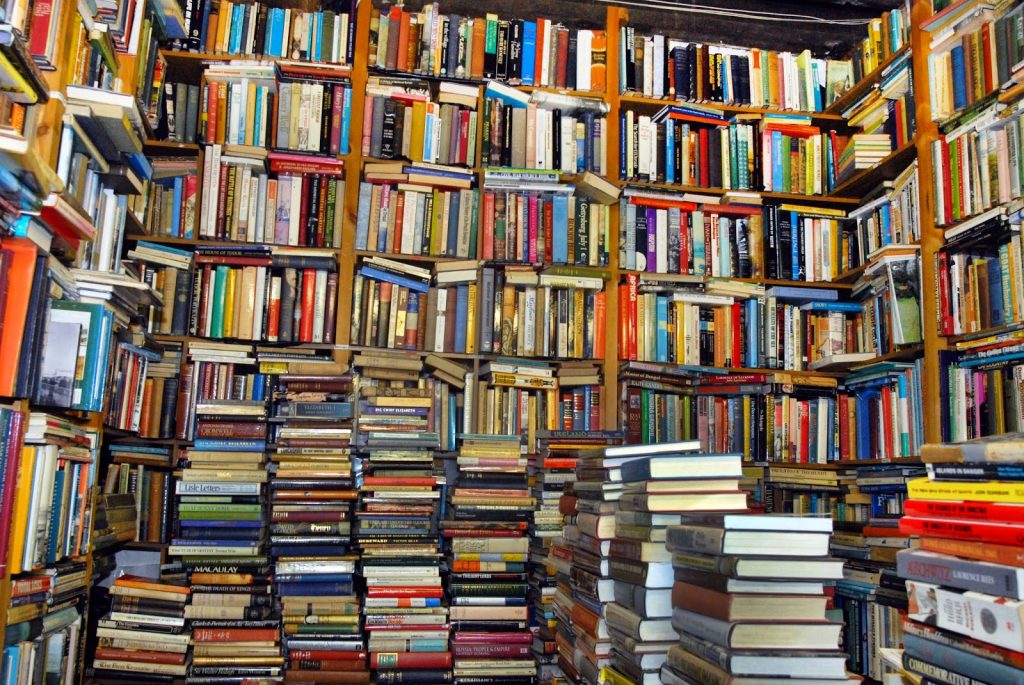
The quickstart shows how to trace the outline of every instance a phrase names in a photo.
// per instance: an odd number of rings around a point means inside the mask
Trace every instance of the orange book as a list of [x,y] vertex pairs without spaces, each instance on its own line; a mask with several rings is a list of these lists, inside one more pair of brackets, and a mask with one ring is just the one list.
[[773,107],[778,107],[780,103],[780,91],[779,64],[778,54],[773,51],[769,51],[768,53],[769,91],[768,95],[769,99],[768,104]]
[[922,550],[970,558],[991,563],[1020,567],[1024,567],[1024,547],[1017,545],[1006,545],[979,541],[975,539],[969,540],[963,540],[927,537],[920,537],[920,546]]
[[143,384],[143,393],[140,411],[140,419],[139,432],[141,437],[154,437],[149,433],[150,425],[149,419],[152,406],[153,378],[146,378]]
[[149,493],[149,508],[145,538],[149,542],[160,542],[162,522],[162,506],[166,475],[164,471],[154,470],[151,473]]
[[394,233],[391,240],[391,252],[397,254],[402,252],[402,234],[404,222],[405,192],[398,192],[395,208],[395,222]]
[[578,627],[588,634],[594,637],[598,637],[599,627],[602,618],[597,614],[591,611],[579,603],[575,603],[572,610],[572,622],[574,626]]
[[191,591],[188,587],[170,584],[156,582],[146,577],[129,574],[126,574],[116,579],[114,583],[116,586],[150,590],[188,595]]
[[594,342],[594,348],[593,353],[596,358],[604,358],[604,351],[606,343],[607,294],[604,290],[595,294],[594,303],[594,317],[595,321]]
[[408,71],[410,67],[409,62],[409,54],[408,47],[410,39],[410,29],[411,13],[402,12],[398,38],[398,53],[396,69],[400,71]]
[[35,270],[37,253],[35,244],[27,238],[7,238],[0,243],[0,249],[11,252],[12,256],[8,264],[7,281],[8,293],[2,321],[0,321],[0,395],[10,396],[14,395],[24,328],[28,311],[32,284]]
[[214,142],[223,143],[226,136],[227,116],[226,118],[227,104],[227,84],[223,82],[215,83],[217,90],[217,109],[218,113],[217,122],[216,137]]
[[[591,90],[597,92],[604,92],[607,88],[607,35],[606,31],[594,31],[592,38],[591,73]],[[674,71],[670,70],[670,74],[674,75]]]
[[207,39],[203,50],[208,53],[216,52],[216,39],[218,34],[219,20],[219,12],[212,12],[208,19]]
[[550,24],[550,20],[542,19],[537,19],[535,57],[534,80],[534,85],[547,85],[546,74],[542,73],[543,61],[543,57],[548,47],[545,38],[545,27]]
[[[472,54],[470,68],[470,77],[474,79],[482,79],[484,71],[484,56],[486,37],[486,21],[481,17],[475,18],[472,22]],[[538,31],[538,49],[540,44],[540,35]]]

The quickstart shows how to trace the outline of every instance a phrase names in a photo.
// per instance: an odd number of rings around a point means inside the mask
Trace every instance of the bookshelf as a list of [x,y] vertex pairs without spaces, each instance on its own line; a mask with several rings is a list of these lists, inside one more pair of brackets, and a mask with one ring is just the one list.
[[[285,279],[284,270],[311,269],[310,263],[337,276],[329,287],[326,280],[311,287],[322,294],[323,317],[317,332],[304,340],[272,340],[271,326],[256,320],[259,298],[251,303],[250,319],[243,321],[242,334],[222,335],[200,325],[195,293],[200,290],[182,289],[190,308],[176,325],[158,319],[161,301],[174,294],[161,274],[169,264],[157,260],[142,292],[128,300],[154,312],[132,326],[119,320],[115,326],[123,333],[132,332],[120,342],[158,351],[181,349],[178,377],[188,364],[188,350],[206,343],[245,344],[269,376],[287,373],[344,374],[355,357],[393,359],[396,365],[420,364],[418,373],[429,375],[433,355],[466,369],[465,387],[451,384],[451,393],[458,396],[457,412],[463,419],[455,433],[485,432],[480,427],[488,416],[488,425],[496,433],[509,432],[511,426],[535,437],[535,430],[557,427],[562,396],[545,391],[519,393],[518,400],[545,408],[536,424],[495,421],[494,408],[506,408],[500,393],[515,394],[495,382],[489,364],[510,363],[519,377],[523,368],[546,363],[557,383],[564,370],[584,368],[588,379],[591,367],[599,370],[597,383],[588,383],[586,392],[599,391],[599,412],[602,429],[625,429],[632,436],[659,439],[701,438],[719,448],[741,448],[751,455],[750,405],[754,402],[791,402],[796,413],[813,403],[823,411],[841,395],[852,397],[878,390],[874,371],[898,385],[902,373],[921,379],[919,394],[925,398],[915,409],[921,416],[919,424],[908,417],[907,442],[884,460],[877,445],[845,451],[828,443],[814,455],[821,463],[800,463],[801,455],[811,461],[810,450],[768,447],[762,435],[757,443],[765,446],[762,458],[749,460],[749,468],[780,466],[811,472],[860,467],[914,467],[921,442],[937,442],[948,435],[946,387],[950,367],[958,363],[958,354],[969,352],[986,336],[1013,337],[1019,324],[1015,321],[953,334],[942,328],[942,307],[931,292],[942,281],[937,259],[945,250],[949,233],[974,221],[979,211],[955,221],[937,222],[935,151],[944,130],[962,111],[949,111],[941,123],[932,116],[935,84],[926,75],[930,73],[932,3],[910,0],[906,40],[853,70],[861,77],[833,102],[814,103],[814,91],[802,92],[790,108],[750,103],[773,98],[771,86],[752,98],[728,97],[724,93],[701,97],[699,102],[662,95],[662,83],[654,87],[653,72],[675,67],[669,48],[657,53],[669,61],[649,70],[651,83],[639,84],[628,60],[636,58],[634,46],[619,38],[636,28],[637,34],[654,35],[660,30],[631,25],[631,15],[648,21],[653,10],[628,10],[617,6],[589,10],[577,19],[550,17],[556,23],[561,19],[567,24],[578,50],[577,31],[604,34],[603,88],[594,90],[584,88],[589,78],[559,73],[556,64],[544,85],[522,85],[516,79],[484,79],[469,55],[466,76],[398,69],[398,63],[427,56],[426,45],[420,53],[397,58],[393,69],[375,63],[380,52],[380,9],[371,2],[354,3],[343,15],[355,26],[346,36],[347,55],[330,65],[265,54],[242,54],[241,47],[225,51],[212,48],[224,35],[208,36],[207,44],[174,33],[184,19],[163,4],[143,5],[143,32],[167,31],[172,41],[150,51],[139,49],[137,55],[113,49],[98,77],[101,92],[123,93],[132,99],[131,116],[139,120],[127,130],[138,139],[138,152],[153,162],[164,187],[171,194],[175,189],[175,177],[193,176],[195,223],[186,227],[182,208],[177,209],[178,223],[170,231],[154,230],[153,210],[146,208],[147,196],[124,200],[124,228],[105,226],[100,210],[86,203],[81,196],[62,190],[57,174],[68,144],[62,142],[67,126],[85,127],[82,98],[50,98],[46,103],[32,106],[34,130],[26,152],[5,154],[17,167],[32,173],[38,203],[51,205],[41,213],[44,223],[59,237],[89,243],[85,238],[95,234],[93,270],[118,271],[122,259],[146,260],[128,254],[148,243],[156,256],[163,247],[172,262],[181,259],[179,274],[195,278],[203,272],[196,262],[234,259],[240,271],[250,266],[254,246],[282,258],[275,263],[272,256],[255,268],[267,270],[250,278]],[[166,107],[163,84],[197,88],[201,99],[204,85],[250,79],[269,89],[258,97],[266,97],[271,115],[282,103],[277,97],[282,82],[333,81],[346,89],[347,130],[349,131],[347,147],[339,142],[338,149],[289,151],[273,148],[273,128],[264,128],[268,140],[250,137],[244,144],[204,136],[211,117],[207,99],[194,108],[197,135],[162,140],[166,122],[161,121],[160,107]],[[332,240],[315,232],[328,222],[326,214],[306,226],[313,226],[312,240],[267,239],[269,232],[250,231],[247,236],[217,226],[217,196],[205,196],[214,159],[223,153],[258,177],[252,186],[262,201],[270,182],[284,177],[299,178],[307,171],[330,179],[330,192],[336,193]],[[468,162],[434,167],[440,157],[424,159],[425,147],[403,156],[393,121],[379,134],[393,136],[387,153],[379,157],[364,154],[364,136],[372,140],[384,118],[365,121],[368,99],[392,87],[391,100],[399,100],[411,119],[437,104],[437,115],[467,112],[463,134],[467,151],[450,144]],[[850,114],[860,115],[859,104],[890,89],[891,77],[909,61],[913,76],[913,130],[872,159],[839,175],[840,152],[834,148],[862,132],[850,124]],[[653,257],[654,268],[646,268],[626,251],[641,248],[634,243],[640,228],[630,227],[631,207],[649,207],[654,223],[645,223],[644,239],[674,225],[670,221],[715,215],[723,222],[708,230],[743,231],[743,241],[758,241],[761,262],[740,265],[740,259],[722,251],[726,243],[737,246],[739,233],[723,233],[716,238],[717,252],[697,238],[698,223],[686,224],[690,262],[671,273],[658,255],[661,244],[643,254],[644,261]],[[631,300],[631,287],[654,302],[675,300],[679,293],[710,294],[725,299],[688,302],[693,308],[676,320],[666,314],[665,339],[669,340],[668,326],[678,326],[688,317],[710,316],[704,324],[737,332],[745,325],[755,330],[732,348],[733,341],[702,350],[699,341],[666,342],[663,354],[658,321],[642,333],[655,341],[631,357],[628,336],[637,315],[650,322],[653,312]],[[189,433],[176,424],[171,434],[151,423],[136,426],[131,404],[117,405],[122,408],[117,421],[107,421],[102,411],[62,413],[82,422],[99,439],[103,456],[96,463],[99,486],[110,461],[132,465],[133,459],[125,454],[110,459],[110,446],[117,445],[149,445],[167,449],[167,475],[181,476],[173,464],[195,446]],[[441,220],[422,215],[418,227],[422,241],[410,248],[396,240],[395,218],[386,218],[395,205],[368,217],[364,188],[390,189],[425,208],[441,199],[447,209],[457,195],[462,204],[458,218],[447,225],[462,233],[439,248],[425,240],[424,227],[440,227]],[[752,347],[768,344],[757,326],[778,311],[815,320],[815,331],[835,324],[844,331],[835,333],[836,357],[818,369],[806,368],[816,357],[800,348],[790,351],[792,360],[751,353]],[[423,292],[416,305],[408,306],[386,323],[398,327],[398,316],[403,318],[405,335],[385,329],[379,336],[369,335],[354,316],[363,314],[353,306],[364,297],[366,267],[381,266],[378,257],[400,264],[384,274],[394,280],[395,289]],[[855,319],[873,307],[889,316],[883,303],[897,265],[915,260],[917,271],[918,332],[898,339],[867,343],[876,320]],[[809,219],[805,235],[813,240],[826,225],[834,232],[828,245],[815,245],[819,252],[789,257],[790,274],[782,273],[780,263],[770,278],[762,244],[772,207],[791,214],[800,227]],[[656,119],[662,111],[670,123],[676,107],[679,124],[693,125],[695,173],[684,182],[665,181],[664,119],[642,132],[637,125],[636,138],[653,138],[642,162],[624,125]],[[772,152],[765,150],[759,136],[774,127],[787,138],[818,141],[811,147],[795,142],[794,150],[816,155],[817,173],[806,165],[793,168],[803,172],[803,183],[790,176],[790,187],[761,191],[762,176],[742,180],[739,167],[748,173],[763,169]],[[901,237],[873,249],[861,246],[861,254],[851,261],[843,251],[848,239],[864,242],[868,234],[850,228],[849,218],[866,206],[905,208],[907,202],[916,206]],[[717,155],[721,181],[700,172],[700,155],[711,155],[701,138],[703,130],[750,127],[749,164]],[[771,309],[759,301],[785,290],[835,290],[835,299],[843,303],[859,302],[863,305],[856,315],[852,309],[841,316],[821,317],[792,313],[800,310],[799,304]],[[83,46],[78,40],[58,48],[53,60],[57,68],[40,72],[47,88],[62,93],[81,85],[71,65],[80,64]],[[533,145],[528,131],[537,132],[538,123],[557,139],[562,130],[556,126],[554,110],[567,120],[571,109],[574,117],[570,145],[566,150],[589,147],[574,164],[571,159],[551,169],[556,152],[560,157],[563,148]],[[538,238],[548,229],[543,221],[550,206],[553,224],[556,212],[568,213],[560,239],[579,249],[556,261]],[[672,414],[660,414],[657,407],[649,408],[658,425],[648,424],[643,430],[631,424],[627,398],[673,405]],[[508,128],[516,130],[516,143],[495,140],[497,154],[487,158],[495,103],[504,103],[501,116],[508,115]],[[498,308],[483,295],[488,278],[511,278],[514,286],[507,290],[516,299],[513,307]],[[63,2],[56,22],[56,36],[77,36],[83,21],[78,7]],[[724,425],[735,427],[740,440],[701,427],[697,400],[721,414]],[[1023,93],[1019,84],[996,89],[971,107],[984,109],[991,102],[1016,107]],[[501,20],[533,21],[539,12],[504,1],[487,9],[499,12]],[[443,310],[448,317],[456,317],[451,340],[437,341],[440,290],[455,309]],[[493,253],[497,241],[483,239],[497,222],[507,232],[512,225],[518,243],[505,244],[502,256]],[[118,548],[158,554],[161,561],[167,561],[167,542],[123,541]],[[566,326],[542,341],[534,313],[539,301],[551,315],[552,327]],[[124,166],[121,153],[129,151],[114,144],[112,159],[101,153],[83,155],[97,159],[96,164]],[[380,223],[368,236],[380,235],[387,249],[376,250],[372,239],[362,239],[362,222]],[[10,605],[10,574],[0,583],[0,620]],[[37,409],[26,394],[11,393],[12,405],[22,413]],[[697,241],[714,262],[710,271],[695,261]],[[905,169],[917,163],[916,186],[901,186]],[[485,22],[484,11],[454,3],[454,9]],[[494,218],[501,210],[487,204],[500,194],[507,215],[498,222]],[[1019,211],[1019,197],[997,205],[1011,213]],[[312,3],[287,3],[296,12],[317,9]],[[406,14],[434,7],[414,2],[405,6]],[[502,338],[505,318],[518,337]],[[604,310],[604,320],[591,326],[594,308]],[[275,208],[252,204],[266,220]],[[561,290],[571,294],[544,299],[545,291]],[[410,313],[419,316],[421,329],[408,324]],[[92,575],[92,555],[83,555],[88,574]],[[800,60],[814,60],[796,53],[792,57],[794,71]],[[135,357],[114,369],[134,369]],[[776,334],[773,344],[786,346],[785,336]],[[632,246],[623,231],[637,231]],[[727,173],[729,164],[736,164],[735,178]],[[535,184],[520,192],[509,186]],[[565,390],[574,388],[567,370]],[[804,186],[821,192],[792,192]],[[99,287],[86,273],[81,281]],[[560,302],[566,313],[562,320],[557,317]],[[806,277],[807,266],[821,275]],[[314,152],[309,158],[297,158],[299,152]],[[584,234],[571,234],[585,222]],[[485,338],[482,323],[492,322]],[[798,490],[799,484],[788,483],[785,489]],[[490,392],[491,404],[478,395]],[[89,129],[99,139],[104,130]],[[495,342],[515,342],[511,349]],[[582,133],[578,137],[575,126],[578,118]],[[907,98],[905,91],[889,99]],[[726,157],[734,150],[725,142]],[[118,190],[111,197],[129,197]],[[434,333],[434,342],[420,334]],[[387,379],[387,371],[372,371]],[[454,441],[441,443],[454,450]],[[583,207],[578,217],[571,208]],[[637,156],[627,161],[627,151]]]

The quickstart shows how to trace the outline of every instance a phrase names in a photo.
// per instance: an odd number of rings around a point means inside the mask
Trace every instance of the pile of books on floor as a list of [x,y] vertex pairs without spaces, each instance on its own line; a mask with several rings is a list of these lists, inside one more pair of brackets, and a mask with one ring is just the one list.
[[192,600],[186,610],[193,636],[193,654],[189,677],[275,677],[281,674],[283,662],[279,647],[280,616],[270,600],[272,592],[272,572],[266,553],[265,507],[267,410],[261,394],[258,399],[204,400],[196,403],[195,441],[180,461],[181,479],[175,484],[178,497],[178,526],[167,553],[178,558],[188,574]]
[[614,581],[614,602],[605,606],[605,618],[611,644],[610,665],[602,672],[614,682],[628,681],[641,685],[659,683],[659,673],[668,652],[679,640],[672,623],[671,595],[674,579],[671,555],[665,543],[668,527],[681,523],[684,513],[746,511],[746,494],[737,488],[742,471],[740,454],[700,454],[700,441],[607,449],[605,459],[623,459],[620,467],[610,469],[622,488],[615,517],[615,535],[609,546],[609,574]]
[[271,457],[275,470],[270,493],[270,535],[276,587],[280,598],[289,683],[338,682],[369,683],[369,676],[360,622],[361,604],[353,586],[358,557],[351,550],[351,524],[353,504],[357,498],[351,453],[352,377],[348,375],[309,375],[285,374],[278,376],[274,394],[274,439]]
[[531,655],[532,635],[529,629],[527,600],[528,590],[527,562],[530,544],[525,529],[535,502],[529,490],[526,473],[527,460],[521,452],[520,436],[463,434],[457,460],[458,474],[453,488],[449,488],[451,520],[445,522],[450,564],[449,586],[455,682],[498,682],[528,685],[533,682],[537,667]]
[[437,524],[441,494],[437,487],[444,482],[434,471],[433,452],[438,446],[438,434],[427,430],[423,419],[432,400],[428,390],[417,386],[416,381],[388,381],[371,377],[359,379],[356,419],[358,447],[363,464],[355,540],[362,554],[361,570],[365,583],[364,623],[374,681],[379,684],[406,682],[451,683],[448,614],[444,599],[442,559]]
[[93,669],[97,677],[113,677],[141,682],[166,680],[170,677],[182,677],[186,675],[191,634],[185,627],[184,613],[191,592],[188,587],[132,575],[123,575],[115,580],[110,589],[112,603],[110,612],[98,621],[97,632],[98,646],[93,658]]
[[671,648],[661,671],[662,684],[690,685],[694,682],[774,682],[789,678],[793,682],[860,682],[847,678],[845,654],[838,649],[843,623],[827,621],[824,582],[843,578],[843,561],[827,557],[833,521],[827,517],[721,514],[685,514],[681,525],[668,528],[667,541],[675,571],[675,582],[672,588],[672,624],[679,633],[679,644]]
[[922,446],[921,457],[926,462],[928,477],[909,482],[905,514],[899,526],[906,533],[920,537],[920,549],[901,550],[897,555],[898,573],[905,581],[910,604],[904,627],[903,668],[930,683],[1024,683],[1024,587],[1020,578],[1024,555],[1020,542],[1024,524],[1024,485],[1021,481],[1021,466],[1024,462],[1024,433],[1013,433],[961,443]]

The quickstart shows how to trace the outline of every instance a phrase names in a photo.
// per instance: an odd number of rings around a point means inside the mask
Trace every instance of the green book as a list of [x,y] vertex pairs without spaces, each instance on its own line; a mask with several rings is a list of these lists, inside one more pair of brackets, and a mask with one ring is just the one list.
[[229,267],[225,265],[220,265],[216,267],[215,278],[211,295],[213,299],[213,306],[210,327],[210,336],[214,338],[222,338],[224,334],[224,317],[227,275],[228,277]]

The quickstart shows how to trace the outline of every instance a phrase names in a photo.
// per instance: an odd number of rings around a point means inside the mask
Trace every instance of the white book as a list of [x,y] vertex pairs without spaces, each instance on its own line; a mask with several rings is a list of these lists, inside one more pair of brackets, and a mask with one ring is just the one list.
[[[267,306],[276,301],[279,303],[281,295],[281,276],[274,276],[271,278],[270,295],[270,302]],[[274,342],[278,339],[276,334],[272,335],[268,334],[266,339],[270,342]]]
[[653,52],[654,44],[653,37],[644,37],[644,53],[645,55],[643,73],[643,91],[646,96],[653,97],[654,65]]
[[641,114],[638,118],[638,141],[638,175],[642,178],[647,177],[650,173],[651,166],[650,155],[650,137],[651,132],[650,121],[650,117]]
[[652,93],[654,98],[660,98],[664,96],[665,68],[666,59],[665,48],[666,50],[665,36],[657,33],[653,38],[653,74]]
[[576,82],[575,89],[582,91],[590,90],[591,86],[591,74],[592,52],[593,31],[589,30],[581,30],[577,32],[577,47]]
[[[245,232],[241,234],[242,239],[248,240],[249,213],[250,197],[250,184],[252,169],[248,166],[244,166],[236,176],[235,214],[237,226],[240,230],[245,228]],[[236,235],[232,233],[233,239]]]
[[571,117],[567,115],[563,115],[560,120],[560,128],[559,135],[561,150],[561,171],[568,173],[572,173],[576,171],[575,154],[575,120]]
[[667,209],[657,209],[655,213],[656,221],[656,271],[659,273],[668,273],[668,213]]
[[524,356],[535,356],[536,352],[536,328],[537,306],[537,290],[534,288],[527,288],[524,294],[524,318],[523,335],[524,339],[523,352]]
[[318,152],[322,126],[323,103],[324,91],[323,84],[317,83],[315,84],[310,84],[310,91],[309,132],[306,143],[307,143],[306,150],[312,152]]
[[447,311],[447,299],[448,289],[437,289],[437,316],[435,330],[435,338],[433,348],[433,352],[444,352],[444,341]]
[[208,153],[204,157],[204,172],[205,188],[201,191],[203,195],[201,203],[200,228],[200,236],[213,237],[215,233],[217,215],[216,208],[216,190],[219,186],[221,145],[215,144],[208,149]]
[[250,177],[249,184],[248,200],[249,204],[247,211],[248,217],[248,221],[246,229],[246,240],[249,242],[258,242],[260,234],[262,231],[262,223],[257,220],[258,210],[261,200],[261,196],[259,191],[261,178],[266,179],[262,174],[257,177]]
[[255,219],[252,224],[254,228],[252,242],[258,242],[265,241],[266,213],[268,182],[266,175],[261,174],[255,179],[257,184],[255,195],[256,200],[255,211]]
[[258,267],[256,272],[255,285],[255,297],[253,311],[253,321],[251,327],[251,339],[260,341],[263,337],[263,318],[267,303],[265,302],[266,294],[267,267]]
[[294,177],[290,185],[290,200],[289,223],[288,245],[294,246],[299,245],[299,239],[300,231],[305,229],[299,226],[300,220],[300,214],[299,210],[302,200],[302,185],[299,177]]
[[316,270],[314,286],[314,310],[312,343],[323,343],[324,335],[327,283],[327,272],[323,270]]
[[415,223],[417,203],[417,197],[422,194],[412,191],[406,191],[404,194],[403,218],[401,244],[399,247],[400,252],[404,254],[414,254],[414,249]]

